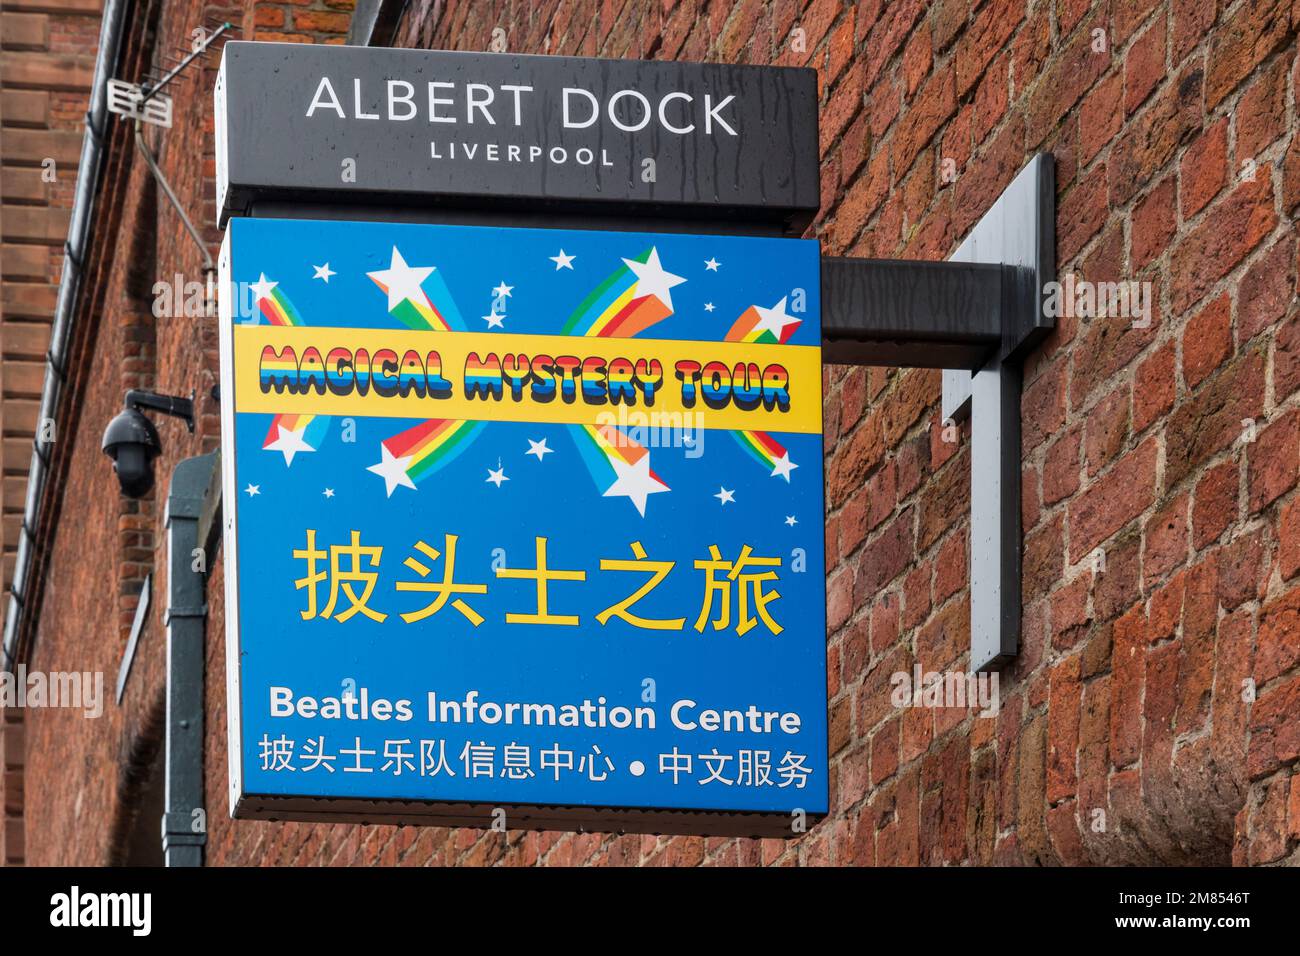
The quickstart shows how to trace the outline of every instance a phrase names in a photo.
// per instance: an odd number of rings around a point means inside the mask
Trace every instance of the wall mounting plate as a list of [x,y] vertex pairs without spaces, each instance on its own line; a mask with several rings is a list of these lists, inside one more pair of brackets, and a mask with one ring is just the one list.
[[1018,174],[947,262],[823,258],[822,270],[823,361],[846,364],[944,368],[942,414],[945,424],[968,413],[972,415],[970,562],[971,610],[971,671],[996,669],[1018,652],[1021,617],[1020,433],[1021,365],[1024,357],[1055,325],[1043,308],[1045,287],[1055,276],[1055,190],[1053,156],[1040,153]]
[[1024,356],[1051,331],[1056,322],[1042,309],[1046,286],[1055,278],[1055,181],[1053,156],[1040,153],[1017,175],[950,258],[953,262],[998,263],[1010,267],[1012,307],[1004,312],[1002,346],[979,371],[944,370],[941,410],[945,421],[971,415],[971,512],[970,535],[971,641],[970,671],[995,670],[1018,653],[1021,622],[1021,366]]

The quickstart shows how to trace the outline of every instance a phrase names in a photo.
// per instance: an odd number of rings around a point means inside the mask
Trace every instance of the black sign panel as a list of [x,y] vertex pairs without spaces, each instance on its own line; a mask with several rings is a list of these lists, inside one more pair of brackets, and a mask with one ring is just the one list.
[[226,44],[215,97],[219,204],[222,221],[260,199],[468,206],[500,204],[519,209],[758,221],[801,232],[819,208],[816,74],[809,69],[244,42]]

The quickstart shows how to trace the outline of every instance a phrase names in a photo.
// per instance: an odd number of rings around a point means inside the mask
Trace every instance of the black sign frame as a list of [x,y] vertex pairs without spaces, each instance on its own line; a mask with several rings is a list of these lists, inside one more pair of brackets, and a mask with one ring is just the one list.
[[621,214],[730,223],[767,223],[790,235],[802,234],[820,207],[816,71],[804,68],[542,56],[232,41],[225,45],[215,95],[219,224],[262,200],[465,208],[571,214]]

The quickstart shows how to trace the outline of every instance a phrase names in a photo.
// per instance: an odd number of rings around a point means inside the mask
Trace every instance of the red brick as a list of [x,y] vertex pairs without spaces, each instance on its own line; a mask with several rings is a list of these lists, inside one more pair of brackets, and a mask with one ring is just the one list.
[[1221,767],[1233,784],[1240,787],[1245,775],[1247,719],[1247,705],[1243,691],[1252,669],[1253,617],[1250,608],[1243,608],[1223,618],[1219,625],[1214,653],[1215,671],[1211,705],[1214,717],[1211,734],[1211,749],[1216,763]]
[[1109,46],[1105,52],[1095,52],[1092,46],[1092,29],[1104,27],[1104,13],[1098,13],[1072,37],[1065,48],[1041,76],[1031,96],[1028,108],[1026,146],[1035,147],[1044,141],[1060,120],[1089,88],[1109,69],[1111,62]]
[[1142,774],[1143,790],[1155,800],[1159,800],[1174,789],[1171,771],[1173,751],[1175,715],[1178,704],[1179,658],[1182,649],[1176,641],[1150,649],[1146,655],[1146,670],[1143,703]]
[[862,70],[860,64],[850,68],[838,82],[827,104],[821,112],[819,127],[821,155],[825,155],[836,140],[863,106],[865,92],[862,81]]
[[1196,393],[1176,408],[1166,421],[1166,453],[1165,480],[1167,487],[1174,487],[1211,457],[1243,436],[1243,421],[1257,418],[1262,414],[1264,394],[1264,356],[1261,349],[1254,348],[1229,362],[1203,383]]
[[1079,657],[1075,655],[1064,660],[1052,669],[1050,680],[1050,699],[1048,711],[1048,733],[1046,797],[1053,803],[1075,795],[1077,783],[1077,757],[1079,746],[1081,695]]
[[1083,573],[1051,595],[1051,626],[1053,647],[1059,650],[1068,650],[1076,645],[1085,635],[1087,627],[1092,623],[1088,608],[1092,579],[1091,573]]
[[1088,476],[1095,476],[1113,460],[1126,443],[1129,432],[1129,393],[1126,385],[1122,385],[1104,397],[1086,415],[1084,454]]
[[1261,608],[1256,659],[1255,678],[1260,685],[1264,685],[1286,673],[1300,664],[1300,587],[1296,587],[1271,600]]
[[1175,177],[1169,176],[1155,186],[1144,196],[1138,200],[1131,215],[1132,266],[1136,270],[1140,270],[1160,255],[1167,247],[1175,232]]
[[931,569],[928,562],[922,562],[915,567],[905,576],[903,585],[904,601],[902,624],[905,629],[910,630],[924,621],[929,614],[931,606]]
[[1215,20],[1219,4],[1217,0],[1172,0],[1172,21],[1173,25],[1171,47],[1173,64],[1178,65],[1204,37]]
[[945,70],[930,75],[897,124],[893,139],[892,158],[895,178],[908,170],[923,148],[928,144],[940,127],[956,111],[956,95],[953,84],[953,73]]
[[1300,137],[1293,137],[1283,161],[1283,184],[1282,193],[1283,209],[1286,214],[1294,216],[1300,207]]
[[1080,470],[1081,429],[1075,427],[1064,433],[1048,448],[1043,465],[1042,486],[1043,503],[1050,506],[1070,496],[1078,489],[1080,481]]
[[1294,841],[1300,841],[1300,774],[1291,778],[1287,814],[1287,832],[1288,838]]
[[1045,521],[1038,527],[1024,536],[1022,563],[1022,603],[1029,603],[1048,592],[1061,579],[1064,568],[1064,524],[1061,516],[1057,515]]
[[909,507],[890,522],[866,549],[860,559],[858,570],[858,582],[868,593],[876,591],[900,575],[910,562],[913,552],[913,536],[914,510]]
[[1293,236],[1286,236],[1279,240],[1256,262],[1248,270],[1241,280],[1238,295],[1238,339],[1244,343],[1284,316],[1289,306],[1295,301],[1296,275],[1296,244]]
[[1061,204],[1058,216],[1057,254],[1059,262],[1068,262],[1098,233],[1106,222],[1109,214],[1105,165],[1101,165],[1065,196]]
[[1198,550],[1217,539],[1237,519],[1238,502],[1239,466],[1235,460],[1229,460],[1207,470],[1196,485],[1192,513],[1193,547]]
[[1151,517],[1145,529],[1145,550],[1143,562],[1144,579],[1149,582],[1160,578],[1186,561],[1188,549],[1188,495],[1180,495]]
[[1118,616],[1138,602],[1141,596],[1140,586],[1141,541],[1139,531],[1135,528],[1121,534],[1116,540],[1105,548],[1106,563],[1104,573],[1099,573],[1094,579],[1093,600],[1094,616],[1100,621],[1108,621]]
[[1165,63],[1166,45],[1166,19],[1158,16],[1153,22],[1133,43],[1124,58],[1124,103],[1126,112],[1132,114],[1167,75]]
[[883,459],[885,449],[880,436],[880,422],[878,417],[870,414],[846,440],[841,442],[827,475],[827,493],[831,503],[838,506],[860,487],[867,476]]
[[1111,470],[1095,481],[1071,502],[1069,508],[1070,543],[1069,550],[1071,564],[1076,562],[1142,512],[1153,502],[1155,490],[1156,443],[1154,439],[1149,439],[1118,461]]
[[853,9],[849,9],[839,24],[834,28],[828,48],[828,64],[826,72],[827,79],[832,81],[838,77],[843,69],[853,59],[855,25]]
[[1235,154],[1238,167],[1247,159],[1254,157],[1286,131],[1286,107],[1287,65],[1285,58],[1280,58],[1247,88],[1233,113],[1235,126]]
[[1288,395],[1300,390],[1300,312],[1292,312],[1291,316],[1280,325],[1275,336],[1276,344],[1274,354],[1274,387],[1278,395]]
[[1128,131],[1123,134],[1112,149],[1109,165],[1111,197],[1115,205],[1122,205],[1141,191],[1173,156],[1180,145],[1201,123],[1202,76],[1198,67],[1188,68],[1171,83],[1128,124]]
[[1025,387],[1021,403],[1022,413],[1022,454],[1027,454],[1057,431],[1065,421],[1066,411],[1066,363],[1057,363]]
[[[1104,316],[1081,322],[1079,341],[1073,350],[1072,378],[1070,382],[1070,406],[1077,409],[1087,404],[1095,391],[1104,387],[1108,392],[1115,387],[1109,382],[1116,373],[1128,366],[1154,338],[1160,328],[1160,317],[1153,304],[1159,301],[1158,289],[1153,289],[1151,299],[1153,306],[1150,323],[1140,324],[1129,318]],[[1110,281],[1100,275],[1097,281]]]
[[1140,752],[1141,730],[1141,701],[1145,675],[1145,665],[1143,628],[1145,623],[1140,608],[1130,612],[1116,621],[1114,631],[1114,655],[1112,669],[1109,751],[1115,768],[1124,767],[1136,760]]
[[1278,559],[1280,574],[1283,580],[1288,580],[1300,572],[1300,498],[1296,498],[1283,507],[1279,520],[1278,529],[1279,548]]
[[1225,293],[1210,302],[1188,321],[1182,338],[1183,360],[1183,375],[1188,387],[1193,389],[1218,367],[1232,350],[1232,333],[1231,298]]
[[901,722],[900,762],[904,764],[912,762],[926,753],[933,738],[933,711],[926,707],[908,707],[903,710]]
[[1228,180],[1228,118],[1224,117],[1194,140],[1184,155],[1180,165],[1180,193],[1182,214],[1185,219],[1190,219],[1207,205],[1224,187]]
[[954,60],[958,95],[964,97],[975,84],[996,55],[1002,48],[1024,16],[1025,9],[1022,4],[1015,2],[996,2],[986,4],[974,13],[974,19],[963,33],[955,49]]
[[969,500],[970,488],[969,460],[965,455],[946,465],[925,489],[920,498],[920,517],[918,523],[917,548],[926,549],[945,534],[962,515]]
[[852,568],[842,569],[827,580],[827,626],[830,633],[838,630],[847,620],[853,609],[853,588],[854,580]]
[[1171,343],[1164,346],[1139,364],[1135,377],[1133,392],[1133,419],[1132,426],[1134,433],[1139,434],[1173,406],[1175,395],[1174,365],[1175,361],[1174,349]]
[[972,160],[967,171],[956,183],[957,198],[953,227],[957,235],[964,235],[983,212],[992,205],[1024,164],[1024,126],[1019,114],[1013,112],[1003,126],[985,146],[979,156]]
[[1262,509],[1295,486],[1300,469],[1300,410],[1293,409],[1261,431],[1255,442],[1248,445],[1247,498],[1250,513],[1254,513]]
[[256,27],[266,27],[283,28],[285,24],[285,11],[281,8],[259,4],[255,9],[253,21]]
[[924,12],[926,5],[919,0],[899,0],[899,2],[883,4],[879,16],[869,16],[866,11],[859,10],[857,21],[858,41],[864,42],[861,56],[866,67],[868,85],[873,83],[909,36],[913,26]]
[[1300,722],[1294,718],[1300,711],[1300,675],[1296,675],[1262,691],[1250,713],[1250,734],[1246,769],[1253,779],[1264,776],[1284,764],[1300,759]]
[[1240,5],[1214,32],[1209,48],[1205,96],[1207,109],[1214,109],[1245,78],[1278,47],[1285,43],[1292,26],[1289,7],[1291,0],[1251,0]]
[[966,587],[968,580],[967,554],[968,544],[965,532],[959,530],[947,538],[941,546],[935,562],[934,598],[935,604],[941,604],[954,594]]
[[[1148,603],[1148,614],[1147,637],[1153,643],[1175,637],[1182,620],[1188,575],[1183,571],[1179,571],[1165,583],[1153,592]],[[1193,573],[1192,578],[1198,578]]]
[[[832,195],[822,194],[823,208],[835,201],[840,199],[844,190],[853,182],[870,152],[871,140],[869,129],[869,115],[862,112],[843,135],[839,147],[839,186]],[[860,224],[866,219],[856,218],[855,221]]]
[[1216,591],[1219,603],[1226,610],[1233,610],[1244,602],[1261,595],[1266,588],[1267,568],[1266,552],[1262,528],[1256,528],[1249,532],[1236,536],[1218,550],[1216,563],[1218,580]]
[[1013,38],[1011,46],[1012,62],[1013,98],[1017,98],[1035,82],[1051,48],[1051,38],[1048,6],[1042,5],[1031,9],[1031,20],[1020,29]]
[[900,750],[900,719],[891,719],[871,736],[871,782],[873,786],[878,786],[892,776],[898,769]]
[[929,24],[923,20],[920,27],[914,31],[908,40],[903,52],[901,63],[901,74],[904,81],[904,89],[908,97],[915,93],[921,82],[930,71],[932,60],[932,49],[933,43]]

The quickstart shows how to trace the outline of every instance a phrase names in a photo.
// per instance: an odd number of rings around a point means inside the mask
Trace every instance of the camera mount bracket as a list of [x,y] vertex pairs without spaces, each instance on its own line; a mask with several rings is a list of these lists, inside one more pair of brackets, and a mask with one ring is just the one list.
[[125,407],[138,410],[147,409],[155,411],[184,420],[190,433],[194,433],[194,404],[195,392],[192,390],[189,397],[168,396],[148,391],[132,389],[127,391],[124,400]]

